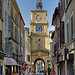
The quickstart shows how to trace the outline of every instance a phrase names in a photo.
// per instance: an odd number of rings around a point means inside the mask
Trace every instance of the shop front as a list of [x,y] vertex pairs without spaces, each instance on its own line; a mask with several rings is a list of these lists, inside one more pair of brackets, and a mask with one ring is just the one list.
[[59,56],[59,57],[58,61],[59,59],[58,71],[58,75],[65,75],[65,61],[63,57],[63,55]]
[[67,61],[67,75],[74,75],[74,54],[69,54],[69,59]]
[[6,55],[2,52],[0,52],[0,75],[4,75],[4,68],[3,70],[4,66],[4,58]]
[[19,75],[18,70],[18,65],[16,61],[12,58],[5,57],[4,59],[5,69],[5,74],[8,75]]

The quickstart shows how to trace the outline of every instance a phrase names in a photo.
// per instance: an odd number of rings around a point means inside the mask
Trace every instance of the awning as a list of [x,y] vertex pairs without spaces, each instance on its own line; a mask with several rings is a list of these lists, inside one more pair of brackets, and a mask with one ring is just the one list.
[[16,61],[12,58],[4,57],[5,66],[6,65],[10,65],[15,66],[13,65],[18,65]]

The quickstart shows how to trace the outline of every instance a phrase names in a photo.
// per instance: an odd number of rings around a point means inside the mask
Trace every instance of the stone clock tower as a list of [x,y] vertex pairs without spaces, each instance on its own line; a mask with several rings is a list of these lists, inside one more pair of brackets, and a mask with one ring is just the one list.
[[47,14],[47,10],[42,10],[42,1],[41,0],[37,0],[36,9],[37,10],[31,10],[31,24],[30,22],[31,30],[31,39],[32,37],[31,46],[31,59],[32,71],[34,72],[36,67],[35,64],[37,60],[43,60],[44,62],[44,66],[45,64],[44,68],[46,70],[47,69],[47,65],[50,63],[48,63],[49,57],[50,46],[49,41],[50,43],[48,32],[48,23],[46,19]]

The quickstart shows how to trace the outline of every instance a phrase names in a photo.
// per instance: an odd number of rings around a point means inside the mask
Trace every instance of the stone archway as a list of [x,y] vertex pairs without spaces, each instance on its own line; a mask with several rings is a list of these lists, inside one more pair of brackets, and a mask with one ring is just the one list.
[[[37,70],[37,68],[36,65],[38,65],[40,68],[39,68],[39,72],[44,72],[45,71],[45,61],[43,59],[39,58],[35,60],[35,62],[34,62],[34,70],[36,74],[36,70]],[[42,62],[42,63],[41,63]],[[37,63],[38,63],[38,64]],[[41,64],[40,64],[41,63]],[[39,64],[39,65],[38,64]],[[41,67],[40,66],[41,66]]]

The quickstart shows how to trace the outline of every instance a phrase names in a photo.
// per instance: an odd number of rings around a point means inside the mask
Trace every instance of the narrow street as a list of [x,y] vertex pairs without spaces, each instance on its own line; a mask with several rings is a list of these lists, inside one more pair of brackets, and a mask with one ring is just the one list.
[[0,75],[75,75],[75,0],[0,0]]

